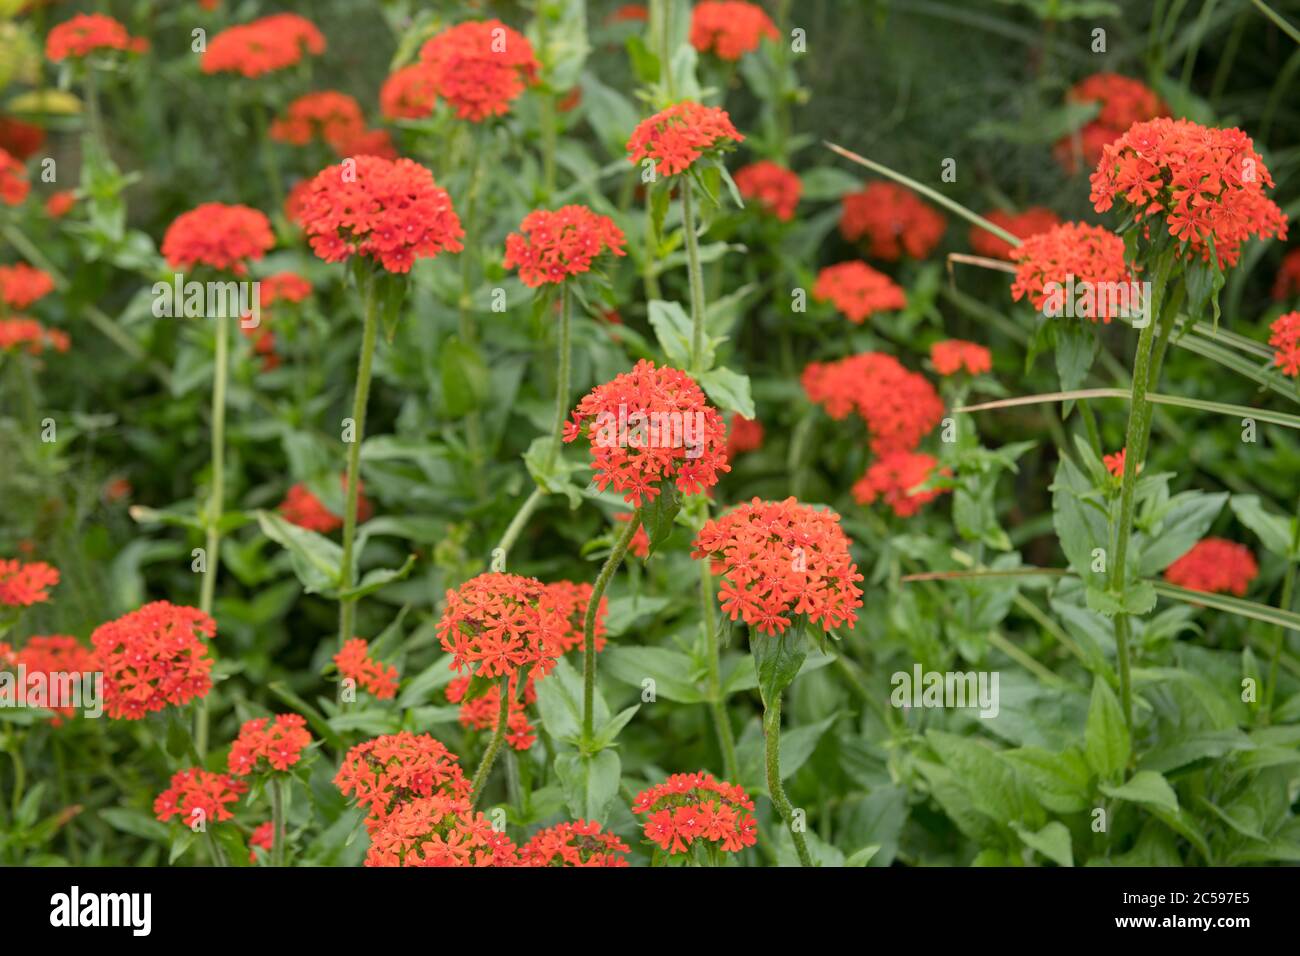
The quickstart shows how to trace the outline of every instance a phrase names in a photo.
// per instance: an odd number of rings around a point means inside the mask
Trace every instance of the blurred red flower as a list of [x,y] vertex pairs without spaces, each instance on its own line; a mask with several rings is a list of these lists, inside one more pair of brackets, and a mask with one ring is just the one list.
[[992,360],[990,351],[981,345],[963,340],[951,339],[932,343],[930,351],[930,357],[937,373],[944,376],[950,376],[964,370],[968,374],[977,375],[992,371]]
[[5,149],[0,148],[0,201],[7,205],[14,206],[21,204],[30,190],[25,166]]
[[722,60],[735,61],[745,54],[757,50],[763,37],[775,40],[780,37],[773,21],[759,5],[741,0],[704,0],[693,7],[689,41],[699,52],[713,52]]
[[[1072,87],[1065,96],[1068,103],[1099,103],[1099,113],[1077,133],[1084,167],[1094,168],[1101,157],[1104,147],[1122,136],[1127,129],[1134,124],[1167,115],[1170,110],[1156,93],[1140,81],[1110,72],[1101,72],[1087,77]],[[1074,136],[1067,135],[1056,143],[1053,154],[1065,170],[1073,175],[1079,168]]]
[[905,187],[886,181],[873,181],[858,192],[846,194],[842,199],[840,230],[845,239],[851,242],[863,241],[868,256],[887,261],[897,261],[906,255],[914,259],[925,258],[940,241],[946,229],[945,218]]
[[854,260],[829,266],[820,271],[813,289],[813,298],[820,302],[829,302],[852,323],[859,325],[876,312],[902,309],[907,305],[904,290],[891,279],[862,262]]
[[1258,566],[1250,550],[1242,545],[1222,538],[1210,537],[1201,540],[1166,569],[1164,576],[1171,583],[1188,589],[1214,593],[1230,593],[1239,597],[1243,596],[1258,573]]
[[107,49],[134,52],[141,52],[148,49],[148,41],[142,38],[132,38],[124,25],[112,17],[97,13],[79,14],[51,29],[46,39],[46,57],[52,62],[59,62],[70,57],[78,58],[84,57],[97,50]]
[[863,476],[852,487],[853,498],[861,504],[869,505],[880,499],[900,517],[910,517],[919,512],[923,506],[949,489],[918,490],[918,486],[929,480],[936,471],[945,475],[949,474],[947,469],[938,469],[938,461],[928,454],[899,450],[886,453],[874,461]]
[[203,265],[241,275],[245,273],[248,260],[259,260],[276,243],[269,220],[259,211],[243,205],[230,205],[219,203],[206,203],[177,217],[166,231],[160,248],[170,267],[182,269]]
[[1294,311],[1279,317],[1271,323],[1269,344],[1275,348],[1275,361],[1285,375],[1292,377],[1300,376],[1300,312]]
[[742,167],[734,174],[734,180],[742,198],[754,200],[763,208],[782,221],[788,221],[793,218],[802,190],[802,184],[797,174],[785,167],[772,161],[762,160]]
[[[14,559],[0,559],[0,605],[11,607],[25,607],[49,601],[48,589],[59,583],[60,575],[57,569],[43,562],[24,563]],[[0,331],[0,350],[4,349],[3,333]]]
[[251,78],[292,66],[300,62],[305,52],[319,56],[326,48],[326,39],[310,20],[293,13],[280,13],[229,28],[212,37],[199,65],[203,73],[232,72]]
[[687,101],[672,105],[644,120],[635,128],[627,144],[629,159],[633,164],[652,159],[657,174],[672,176],[687,170],[704,154],[724,150],[745,139],[734,127],[728,114],[724,109]]
[[20,262],[10,266],[0,265],[0,301],[13,308],[25,308],[54,290],[55,286],[51,277],[43,271]]
[[462,22],[439,33],[425,43],[420,52],[420,60],[428,66],[433,89],[455,109],[459,118],[479,122],[493,116],[503,115],[526,87],[537,81],[539,66],[528,38],[497,20]]
[[810,400],[823,406],[831,417],[839,421],[853,410],[865,421],[870,433],[872,451],[879,456],[895,450],[910,451],[939,423],[943,415],[943,403],[928,380],[919,374],[908,370],[889,354],[866,352],[829,363],[810,363],[803,372],[802,384]]
[[[1059,216],[1048,207],[1034,206],[1017,213],[1000,210],[993,210],[985,214],[984,218],[1022,240],[1047,231],[1061,223]],[[970,244],[976,254],[990,258],[1011,259],[1014,246],[979,226],[972,226],[969,235]]]
[[380,90],[380,106],[382,115],[389,119],[416,119],[428,116],[432,113],[437,100],[437,81],[432,70],[428,64],[421,62],[401,68],[387,77]]

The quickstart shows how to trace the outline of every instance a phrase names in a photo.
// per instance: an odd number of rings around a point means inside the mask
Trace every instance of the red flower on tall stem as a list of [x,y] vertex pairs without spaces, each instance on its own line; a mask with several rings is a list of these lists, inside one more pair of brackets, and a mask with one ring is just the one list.
[[519,232],[509,234],[506,239],[506,254],[503,265],[506,269],[517,268],[522,282],[528,287],[535,288],[544,284],[557,284],[571,277],[590,271],[593,261],[604,252],[624,257],[625,236],[611,218],[595,213],[582,205],[569,205],[554,211],[535,210],[524,216]]
[[446,593],[444,610],[437,626],[437,632],[444,650],[453,655],[452,669],[458,672],[467,668],[477,676],[488,678],[511,676],[527,668],[536,677],[549,672],[563,651],[561,640],[568,625],[540,580],[505,573],[490,572],[478,575]]
[[164,709],[168,704],[179,706],[208,693],[212,686],[210,674],[213,662],[206,642],[215,637],[216,625],[212,618],[197,608],[173,605],[165,601],[155,601],[96,628],[90,638],[104,676],[103,692],[105,711],[112,718],[141,719],[148,713]]
[[664,783],[652,786],[638,794],[632,805],[633,813],[645,816],[644,832],[647,839],[669,854],[686,853],[698,840],[710,844],[725,852],[737,852],[755,844],[757,828],[753,801],[742,787],[718,780],[703,771],[670,775]]
[[910,517],[919,512],[924,505],[935,499],[949,489],[918,489],[936,473],[948,475],[947,469],[939,470],[937,459],[923,453],[899,450],[886,453],[873,462],[860,480],[854,484],[851,491],[855,500],[864,505],[869,505],[880,499],[893,510],[898,517]]
[[823,406],[831,417],[838,420],[855,411],[865,422],[871,435],[871,449],[878,456],[894,450],[911,451],[943,418],[943,402],[928,380],[919,374],[906,369],[893,357],[884,353],[867,352],[828,363],[809,363],[802,375],[802,384],[810,400]]
[[802,190],[802,184],[797,174],[780,164],[765,159],[740,168],[733,177],[738,190],[744,199],[753,200],[782,222],[793,219]]
[[228,756],[228,770],[237,777],[268,770],[285,771],[300,761],[304,749],[311,743],[311,734],[307,731],[305,718],[298,714],[284,714],[269,718],[255,718],[244,722]]
[[477,122],[506,113],[511,103],[529,86],[537,82],[539,66],[530,43],[526,37],[496,19],[459,23],[435,35],[421,47],[420,60],[427,66],[430,83],[438,95],[454,108],[459,118]]
[[657,175],[672,176],[685,171],[704,155],[716,155],[745,139],[735,128],[727,112],[719,107],[704,106],[694,102],[685,101],[670,106],[639,123],[628,140],[627,149],[630,163],[640,163],[648,159],[653,160]]
[[763,38],[775,40],[780,38],[776,26],[761,6],[742,0],[704,0],[695,5],[691,12],[690,43],[700,52],[711,52],[723,60],[738,61],[744,54],[757,50]]
[[276,243],[269,220],[263,213],[247,206],[216,203],[206,203],[177,217],[166,231],[160,248],[170,267],[181,269],[202,265],[240,275],[246,274],[248,261],[261,259]]

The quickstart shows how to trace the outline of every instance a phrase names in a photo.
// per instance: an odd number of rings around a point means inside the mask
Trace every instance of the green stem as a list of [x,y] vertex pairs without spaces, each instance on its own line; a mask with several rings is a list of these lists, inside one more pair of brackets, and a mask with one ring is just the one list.
[[594,739],[594,705],[596,666],[595,622],[600,603],[611,580],[625,556],[632,539],[641,523],[642,509],[637,508],[627,522],[625,527],[615,540],[611,551],[596,579],[588,605],[584,623],[584,648],[583,671],[584,694],[581,742],[583,752],[587,751]]
[[530,518],[547,493],[539,487],[535,487],[529,497],[524,501],[499,541],[496,550],[503,559],[507,556]]
[[549,474],[561,449],[564,427],[568,417],[571,361],[571,297],[567,284],[561,283],[561,318],[558,351],[558,362],[555,415],[551,441],[544,462],[543,472]]
[[738,781],[740,774],[733,732],[725,705],[720,676],[720,656],[714,609],[713,581],[708,557],[700,561],[700,599],[706,639],[706,660],[709,703],[722,754],[726,779],[733,782]]
[[[226,395],[229,373],[229,331],[223,318],[213,318],[215,325],[215,356],[211,406],[211,484],[209,500],[203,514],[205,531],[204,572],[201,580],[200,609],[211,616],[214,603],[216,581],[219,570],[221,537],[220,523],[224,513],[224,459],[226,408]],[[207,753],[209,722],[209,706],[207,696],[197,699],[195,711],[194,744],[200,759],[205,758]]]
[[500,702],[498,720],[493,735],[474,775],[471,787],[471,809],[477,806],[483,789],[506,735],[508,724],[510,696],[509,677],[501,677],[499,684]]
[[697,378],[706,370],[703,365],[705,342],[705,300],[693,204],[692,182],[688,178],[681,183],[682,195],[683,227],[687,252],[692,316],[692,342],[690,360],[691,374]]
[[802,832],[795,828],[793,808],[782,786],[780,770],[780,731],[782,696],[777,692],[764,713],[763,726],[765,741],[766,774],[769,793],[775,808],[789,828],[802,867],[814,866]]
[[270,783],[270,794],[272,806],[272,820],[273,830],[271,854],[271,866],[284,867],[286,856],[286,825],[287,782],[278,773]]
[[660,68],[660,82],[670,102],[676,99],[675,82],[671,66],[670,45],[670,35],[672,3],[668,0],[655,0],[652,4],[652,23],[655,30],[656,44]]
[[[346,492],[340,573],[341,590],[350,587],[354,584],[353,557],[359,499],[359,479],[361,445],[364,437],[368,398],[371,384],[373,356],[376,348],[378,320],[374,275],[370,274],[365,280],[364,299],[364,326],[352,413],[353,427],[352,441],[349,445],[346,479]],[[356,599],[341,596],[339,647],[353,636]]]
[[[1285,628],[1278,626],[1270,661],[1265,704],[1265,712],[1271,714],[1277,685],[1279,664],[1285,639]],[[1297,563],[1293,560],[1288,560],[1281,598],[1280,609],[1285,612],[1291,610],[1297,575]],[[1296,506],[1297,518],[1293,531],[1291,549],[1293,553],[1300,549],[1300,501]]]

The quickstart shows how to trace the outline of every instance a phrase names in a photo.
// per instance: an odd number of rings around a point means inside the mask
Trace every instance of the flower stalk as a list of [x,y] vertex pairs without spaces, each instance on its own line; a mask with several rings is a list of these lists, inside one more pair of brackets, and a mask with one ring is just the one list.
[[610,553],[596,579],[589,599],[584,621],[583,666],[583,708],[581,742],[583,751],[588,751],[594,740],[594,701],[596,672],[597,668],[595,630],[597,614],[603,597],[613,576],[622,562],[642,519],[642,509],[637,507],[616,539]]
[[764,712],[763,723],[765,742],[765,763],[767,784],[774,807],[788,826],[801,866],[810,867],[814,865],[803,834],[795,825],[793,808],[781,784],[780,759],[780,729],[782,705],[782,695],[777,691],[768,703]]
[[501,678],[498,685],[500,700],[498,719],[491,739],[472,780],[470,799],[472,809],[477,806],[493,765],[504,741],[508,726],[510,697],[509,676]]

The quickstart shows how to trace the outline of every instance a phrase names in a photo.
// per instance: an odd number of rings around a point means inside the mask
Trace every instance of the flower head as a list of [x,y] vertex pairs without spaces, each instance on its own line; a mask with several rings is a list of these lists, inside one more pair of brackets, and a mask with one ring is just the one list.
[[1294,311],[1279,317],[1271,323],[1269,344],[1275,348],[1275,362],[1285,375],[1292,377],[1300,376],[1300,312]]
[[354,637],[345,642],[341,650],[332,659],[342,678],[353,680],[355,684],[381,700],[395,697],[398,685],[398,671],[395,667],[373,659],[369,654],[368,643],[365,639]]
[[[985,214],[984,218],[1022,240],[1047,231],[1061,223],[1059,216],[1048,207],[1032,206],[1019,213],[1012,213],[1001,210],[993,210]],[[990,258],[1011,259],[1014,246],[980,226],[972,226],[969,235],[970,244],[976,254]]]
[[[57,569],[43,562],[24,563],[14,559],[0,559],[0,606],[25,607],[48,601],[49,597],[48,589],[59,583],[60,575]],[[0,336],[0,351],[4,350],[3,338]]]
[[380,93],[380,107],[382,115],[389,119],[416,119],[428,116],[432,113],[437,100],[437,79],[428,64],[420,62],[401,68],[390,75],[382,85]]
[[831,417],[838,420],[855,411],[866,423],[871,435],[871,448],[875,454],[882,455],[891,450],[912,450],[943,418],[943,403],[931,384],[920,374],[909,371],[891,356],[884,353],[866,352],[829,363],[810,363],[803,372],[802,384],[809,399],[823,406]]
[[941,375],[948,376],[964,371],[971,375],[977,375],[992,371],[992,358],[988,349],[975,343],[956,339],[933,342],[930,351],[930,356],[936,372]]
[[[449,703],[460,704],[459,719],[461,726],[481,731],[494,731],[499,721],[501,689],[498,684],[491,685],[483,695],[466,699],[473,678],[464,675],[454,679],[447,685],[446,694]],[[526,679],[522,696],[517,693],[518,673],[509,678],[507,709],[507,731],[505,740],[514,750],[523,751],[530,749],[536,740],[535,731],[528,718],[526,707],[535,703],[537,698],[534,680],[531,675]]]
[[630,850],[616,834],[603,831],[599,822],[578,820],[573,822],[565,822],[537,831],[521,852],[522,865],[531,867],[628,867],[625,855]]
[[925,258],[939,242],[947,228],[944,217],[906,188],[891,182],[881,180],[871,182],[859,192],[847,194],[843,197],[840,230],[846,241],[865,243],[867,255],[885,261],[898,261],[905,255],[915,259]]
[[240,275],[245,274],[248,261],[261,259],[276,243],[269,220],[259,211],[243,205],[230,205],[219,203],[206,203],[174,219],[164,235],[161,250],[170,267],[181,269],[202,265]]
[[[634,556],[643,559],[648,558],[650,547],[649,537],[643,524],[638,523],[637,529],[634,533],[628,547],[628,552]],[[626,523],[632,519],[633,513],[618,513],[614,517],[617,522]]]
[[1164,576],[1170,583],[1192,590],[1214,593],[1230,593],[1239,597],[1243,596],[1258,573],[1258,565],[1250,550],[1242,545],[1222,538],[1210,537],[1197,542],[1188,552],[1167,567]]
[[650,787],[638,794],[632,805],[633,812],[645,816],[644,832],[647,839],[670,854],[687,853],[696,841],[706,841],[726,852],[738,852],[756,842],[756,821],[753,815],[754,803],[742,787],[718,780],[704,771],[670,775],[664,783]]
[[862,593],[855,582],[863,580],[849,554],[850,543],[840,526],[838,515],[799,503],[792,497],[780,502],[754,500],[706,523],[695,539],[693,557],[711,559],[714,573],[721,578],[719,598],[722,611],[767,635],[782,633],[791,625],[791,616],[805,614],[810,622],[826,630],[855,623]]
[[54,290],[54,282],[47,273],[23,263],[18,263],[12,266],[0,266],[0,301],[11,308],[25,308]]
[[321,170],[302,194],[299,217],[316,255],[327,262],[345,261],[355,254],[370,257],[390,272],[407,273],[416,259],[435,256],[444,251],[459,252],[463,230],[447,193],[436,184],[430,170],[408,159],[388,160],[372,156],[357,156],[353,160]]
[[1017,267],[1011,291],[1014,301],[1027,297],[1036,309],[1045,310],[1050,314],[1063,314],[1063,298],[1072,281],[1080,293],[1080,302],[1076,314],[1109,323],[1113,317],[1111,306],[1117,299],[1101,292],[1105,289],[1129,284],[1132,276],[1124,258],[1124,242],[1120,237],[1101,227],[1083,223],[1065,223],[1050,230],[1030,237],[1011,253]]
[[946,469],[940,470],[936,459],[924,453],[898,450],[883,454],[871,464],[865,474],[852,487],[853,498],[861,504],[870,505],[880,498],[900,517],[909,517],[919,512],[923,506],[936,498],[948,489],[923,489],[917,488],[930,480],[935,473],[948,474]]
[[[589,583],[575,583],[567,581],[558,581],[545,585],[544,602],[562,617],[564,625],[558,639],[563,652],[585,649],[585,621],[594,587]],[[597,651],[603,650],[605,643],[605,621],[608,610],[608,600],[603,596],[595,616],[593,632]]]
[[[343,526],[342,517],[329,510],[321,500],[303,483],[297,483],[289,488],[278,510],[285,520],[300,527],[322,534],[329,534]],[[364,484],[358,481],[358,500],[357,521],[362,524],[372,516],[373,509],[369,501],[364,498]],[[346,476],[340,476],[340,484],[346,487]]]
[[0,353],[22,348],[32,354],[38,354],[50,348],[60,352],[67,352],[71,342],[63,331],[47,328],[37,321],[30,318],[20,316],[7,319],[0,319]]
[[248,840],[250,864],[256,864],[257,860],[256,850],[260,848],[268,852],[272,851],[274,840],[274,826],[273,821],[265,821],[256,828],[250,835]]
[[826,267],[820,271],[813,289],[813,299],[822,302],[828,301],[851,322],[859,325],[875,312],[901,309],[906,306],[906,297],[902,288],[886,276],[862,262],[854,260]]
[[1111,476],[1115,478],[1121,478],[1124,472],[1126,465],[1126,448],[1122,448],[1118,453],[1103,455],[1103,465]]
[[525,216],[518,232],[507,235],[504,268],[518,268],[521,280],[526,286],[534,288],[547,283],[557,284],[569,277],[588,272],[594,259],[604,252],[623,257],[624,234],[609,217],[597,214],[582,205],[569,205],[555,211],[535,210]]
[[760,5],[740,0],[704,0],[693,7],[689,41],[699,52],[714,52],[721,60],[738,61],[745,54],[757,50],[762,38],[779,39],[779,34],[774,23]]
[[549,597],[545,586],[538,579],[503,573],[489,572],[477,576],[446,593],[445,606],[437,630],[443,649],[453,655],[452,668],[457,671],[469,668],[475,675],[487,678],[509,676],[527,667],[536,676],[549,672],[563,651],[561,639],[568,624]]
[[270,139],[298,146],[305,146],[318,139],[333,147],[353,140],[365,130],[365,120],[359,103],[350,95],[336,91],[327,90],[308,93],[292,101],[283,114],[272,123],[269,132]]
[[45,130],[41,127],[12,117],[0,116],[0,149],[7,151],[17,160],[24,161],[37,153],[46,142]]
[[51,193],[45,203],[45,212],[53,219],[61,218],[69,213],[76,204],[76,192],[69,190]]
[[651,159],[658,175],[672,176],[689,169],[701,156],[727,150],[734,144],[743,141],[744,137],[735,129],[727,112],[723,108],[704,106],[688,100],[670,106],[641,122],[634,130],[627,144],[629,160],[635,164]]
[[179,706],[208,693],[212,685],[210,674],[213,662],[205,642],[215,637],[216,625],[212,618],[199,609],[157,600],[96,628],[90,638],[105,678],[103,690],[105,710],[111,718],[139,719],[170,704]]
[[305,718],[297,714],[283,714],[270,718],[255,718],[244,722],[228,756],[228,769],[233,775],[242,776],[265,770],[286,771],[301,759],[303,750],[311,743],[311,734],[307,731]]
[[364,864],[369,867],[421,866],[426,867],[493,867],[518,865],[518,849],[504,833],[495,831],[485,814],[472,811],[468,799],[436,795],[414,799],[397,807],[371,834],[371,845]]
[[5,149],[0,148],[0,201],[6,205],[15,206],[21,204],[30,190],[25,166]]
[[802,190],[802,184],[797,174],[785,167],[771,161],[763,160],[742,167],[734,174],[734,180],[742,198],[755,201],[782,222],[793,219]]
[[367,822],[371,832],[396,809],[412,800],[437,794],[446,798],[463,798],[469,796],[471,784],[464,774],[455,755],[430,735],[403,731],[396,734],[381,736],[352,747],[345,756],[334,781],[342,793],[351,797],[370,815]]
[[1241,243],[1249,238],[1286,237],[1287,219],[1277,205],[1264,196],[1264,187],[1273,187],[1273,180],[1248,135],[1236,128],[1208,128],[1190,121],[1159,118],[1132,126],[1121,138],[1106,147],[1091,180],[1091,198],[1097,211],[1103,213],[1118,203],[1122,213],[1130,213],[1139,222],[1161,216],[1170,235],[1189,244],[1189,255],[1198,254],[1207,261],[1212,247],[1220,265],[1233,265],[1239,260]]
[[[1155,92],[1140,81],[1110,72],[1101,72],[1087,77],[1072,87],[1065,96],[1068,103],[1098,103],[1100,112],[1077,133],[1085,167],[1095,167],[1105,146],[1119,138],[1134,124],[1168,114],[1168,107]],[[1074,136],[1065,136],[1054,146],[1054,155],[1067,172],[1073,174],[1078,168]]]
[[[89,675],[98,669],[93,652],[74,637],[63,635],[31,636],[16,655],[16,663],[25,666],[28,675],[41,674],[46,675],[48,688],[54,689],[55,675]],[[71,706],[58,706],[59,702],[52,699],[48,703],[48,708],[56,713],[51,722],[58,726],[62,719],[74,717],[77,710]]]
[[530,85],[537,81],[539,66],[528,38],[497,20],[461,22],[435,35],[421,48],[420,59],[428,68],[431,85],[438,95],[454,108],[459,118],[477,122],[506,113],[511,103]]
[[180,770],[172,776],[169,787],[155,798],[154,813],[159,821],[166,822],[173,817],[180,817],[182,822],[188,826],[229,820],[233,816],[227,805],[236,802],[247,789],[247,785],[228,774],[217,773],[198,768]]
[[305,53],[320,55],[326,49],[326,39],[310,20],[292,13],[279,13],[226,29],[212,38],[201,60],[200,67],[203,73],[233,72],[251,78],[290,67],[300,62]]
[[148,42],[144,39],[131,37],[124,25],[112,17],[101,14],[79,14],[53,27],[46,38],[46,57],[52,62],[59,62],[67,58],[82,58],[98,50],[112,50],[140,52],[148,48]]
[[1294,248],[1285,254],[1274,283],[1272,294],[1274,300],[1283,301],[1294,295],[1300,294],[1300,248]]
[[726,455],[729,462],[737,455],[761,449],[764,439],[764,429],[762,423],[755,419],[746,418],[738,413],[733,413],[729,422],[729,429],[726,450]]

